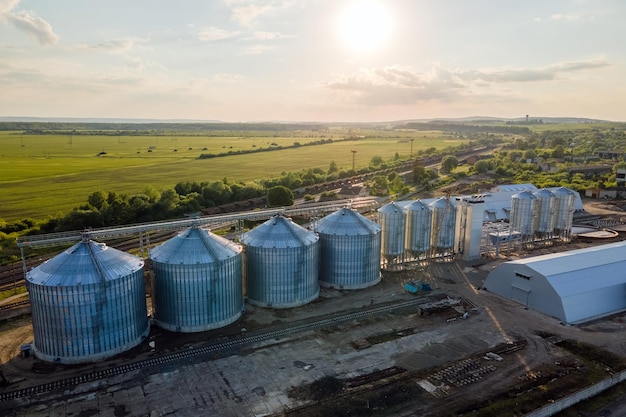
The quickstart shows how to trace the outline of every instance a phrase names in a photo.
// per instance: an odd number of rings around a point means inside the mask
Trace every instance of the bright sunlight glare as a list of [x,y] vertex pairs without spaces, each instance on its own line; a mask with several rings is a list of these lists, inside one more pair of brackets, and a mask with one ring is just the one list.
[[361,53],[371,52],[383,47],[388,40],[391,30],[391,17],[389,11],[382,1],[372,0],[354,0],[348,4],[341,12],[338,19],[338,30],[339,36],[344,45],[352,52]]

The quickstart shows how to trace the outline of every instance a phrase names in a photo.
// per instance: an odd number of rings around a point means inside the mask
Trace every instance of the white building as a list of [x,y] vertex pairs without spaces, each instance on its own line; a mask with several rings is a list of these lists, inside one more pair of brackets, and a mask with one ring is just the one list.
[[567,323],[577,323],[626,310],[626,245],[626,241],[589,248],[528,258],[504,263],[488,274],[484,287],[489,291],[556,318]]

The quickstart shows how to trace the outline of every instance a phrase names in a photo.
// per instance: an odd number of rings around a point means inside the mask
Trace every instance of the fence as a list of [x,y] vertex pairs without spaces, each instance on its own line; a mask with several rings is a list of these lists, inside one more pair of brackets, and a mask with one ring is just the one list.
[[626,380],[626,370],[625,370],[593,385],[569,396],[556,401],[524,415],[524,417],[548,417],[566,409],[577,403],[592,397]]

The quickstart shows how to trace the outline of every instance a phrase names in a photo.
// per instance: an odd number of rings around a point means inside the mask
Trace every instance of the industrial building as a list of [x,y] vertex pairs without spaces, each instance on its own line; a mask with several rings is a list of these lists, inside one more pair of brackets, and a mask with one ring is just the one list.
[[504,263],[489,273],[484,284],[485,289],[506,298],[517,302],[529,308],[557,318],[565,323],[578,323],[626,310],[626,276],[623,272],[626,268],[626,241],[594,247],[521,259]]

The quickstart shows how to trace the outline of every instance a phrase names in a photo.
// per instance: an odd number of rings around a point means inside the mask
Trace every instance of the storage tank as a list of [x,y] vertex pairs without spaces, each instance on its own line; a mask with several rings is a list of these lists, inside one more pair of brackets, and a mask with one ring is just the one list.
[[102,360],[128,350],[137,345],[149,334],[149,323],[147,315],[144,274],[144,261],[137,257],[85,238],[80,242],[53,258],[27,272],[26,277],[31,305],[34,340],[34,352],[37,357],[46,361],[68,364],[86,363]]
[[200,332],[225,326],[235,321],[241,316],[244,306],[242,283],[242,251],[241,246],[199,227],[190,227],[169,240],[151,250],[150,257],[153,273],[153,303],[155,324],[169,331],[182,332]]
[[404,246],[406,222],[406,217],[404,212],[394,201],[378,209],[378,217],[381,228],[381,245],[382,263],[383,269],[396,269],[403,263]]
[[317,221],[316,230],[319,234],[321,251],[320,260],[320,286],[341,289],[357,289],[366,288],[377,284],[381,281],[380,270],[381,246],[381,227],[376,223],[366,218],[353,209],[343,208]]
[[534,192],[533,193],[536,199],[535,204],[536,205],[535,210],[536,215],[535,218],[535,234],[541,238],[551,238],[554,228],[554,224],[556,208],[556,196],[550,191],[546,189],[541,189]]
[[432,215],[429,206],[420,200],[416,200],[405,207],[406,220],[405,243],[405,250],[409,258],[418,259],[427,255],[430,248],[430,239],[432,220]]
[[452,203],[449,198],[442,197],[429,204],[432,214],[431,237],[431,247],[433,252],[433,256],[444,256],[451,255],[454,245],[454,236],[456,216],[455,207]]
[[319,294],[319,239],[316,234],[294,223],[289,219],[279,215],[267,221],[242,235],[242,242],[244,246],[244,258],[247,300],[252,304],[264,307],[285,308],[302,306],[317,298]]
[[521,191],[511,197],[510,226],[510,231],[521,233],[521,239],[526,241],[532,238],[534,234],[536,205],[535,207],[536,197],[529,191]]
[[571,241],[571,232],[573,220],[574,207],[574,203],[576,195],[573,190],[563,187],[559,187],[552,190],[552,191],[556,198],[556,204],[554,224],[555,234],[557,236],[564,241]]

